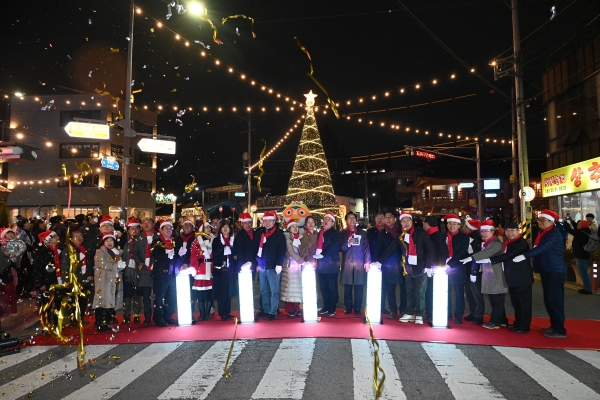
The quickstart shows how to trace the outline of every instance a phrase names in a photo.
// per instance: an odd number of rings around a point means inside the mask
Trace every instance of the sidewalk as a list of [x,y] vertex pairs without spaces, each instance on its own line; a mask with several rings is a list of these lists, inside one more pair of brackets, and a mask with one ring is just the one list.
[[17,313],[7,315],[1,318],[0,325],[1,329],[12,336],[17,336],[25,330],[36,323],[39,319],[37,303],[35,298],[30,299],[25,299],[20,303],[17,304]]

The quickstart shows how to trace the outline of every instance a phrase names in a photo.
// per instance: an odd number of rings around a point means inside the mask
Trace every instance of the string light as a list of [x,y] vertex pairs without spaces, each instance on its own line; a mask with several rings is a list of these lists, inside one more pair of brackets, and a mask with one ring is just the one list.
[[304,114],[296,122],[293,127],[286,131],[284,135],[279,141],[276,145],[267,152],[264,157],[250,167],[250,171],[251,170],[257,167],[260,162],[263,161],[269,157],[279,146],[281,144],[285,141],[297,126],[301,123],[301,119],[305,118]]

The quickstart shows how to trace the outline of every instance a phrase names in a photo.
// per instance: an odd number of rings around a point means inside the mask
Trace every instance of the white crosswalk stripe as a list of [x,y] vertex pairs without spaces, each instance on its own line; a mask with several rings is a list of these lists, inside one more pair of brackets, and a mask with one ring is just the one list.
[[[230,347],[231,343],[228,341],[221,341],[216,343],[207,351],[183,374],[166,390],[157,398],[161,400],[183,398],[206,399],[223,375],[223,370]],[[239,340],[235,342],[229,363],[232,364],[247,344],[246,340]],[[202,378],[200,381],[198,377]]]
[[0,371],[14,366],[22,362],[37,356],[43,353],[56,347],[57,346],[31,346],[23,349],[19,353],[3,357],[0,364]]
[[150,345],[140,352],[120,365],[119,369],[115,368],[104,374],[85,386],[66,397],[62,400],[108,399],[121,390],[128,384],[147,371],[171,353],[183,343],[177,342],[175,343],[158,343]]
[[429,343],[425,343],[421,345],[427,353],[446,382],[455,398],[459,399],[504,398],[490,383],[488,379],[482,374],[477,369],[469,359],[454,345],[450,344]]
[[[354,386],[354,400],[360,400],[370,398],[374,395],[373,378],[373,349],[368,339],[351,339],[352,346]],[[386,375],[380,399],[387,400],[395,400],[406,399],[398,373],[398,371],[393,360],[386,342],[383,340],[379,340],[379,352],[380,366]]]
[[[327,388],[333,382],[345,382],[344,398],[365,399],[374,398],[373,375],[373,349],[368,339],[344,339],[348,345],[336,341],[336,348],[329,342],[337,339],[286,339],[270,344],[257,340],[236,340],[229,365],[234,372],[230,380],[223,378],[223,369],[231,341],[220,341],[200,346],[182,346],[183,342],[151,344],[139,351],[129,345],[113,351],[124,358],[107,369],[107,364],[86,364],[85,370],[77,379],[76,351],[52,346],[26,348],[23,353],[0,358],[0,370],[12,372],[0,374],[0,393],[8,398],[26,397],[29,392],[43,399],[46,388],[53,394],[49,397],[73,400],[120,398],[130,398],[143,387],[146,391],[141,398],[174,399],[221,399],[236,398],[269,399],[301,399]],[[511,365],[510,376],[528,384],[539,394],[546,393],[559,400],[600,399],[600,384],[595,384],[595,376],[600,376],[600,352],[583,350],[555,350],[547,360],[545,353],[523,348],[503,347],[489,347],[480,355],[476,347],[468,349],[449,344],[388,342],[380,339],[380,364],[386,375],[380,400],[397,400],[426,396],[427,387],[420,387],[408,379],[403,384],[401,376],[407,376],[403,349],[426,362],[420,363],[418,376],[431,377],[423,382],[438,385],[439,393],[451,393],[455,399],[512,398],[515,394],[514,380],[501,378],[507,373],[507,365]],[[340,350],[346,348],[353,354],[344,356],[346,361],[330,377],[322,368],[322,360],[334,361]],[[86,345],[86,359],[103,357],[116,347],[112,345]],[[35,357],[49,350],[65,356],[53,362],[46,361],[45,354],[39,365]],[[73,386],[63,380],[53,380],[67,372],[73,374]],[[561,351],[565,356],[564,367],[569,368],[568,373],[550,361],[560,362]],[[252,384],[247,387],[244,383],[244,372],[253,373]],[[257,358],[254,352],[269,356],[255,365]],[[189,353],[190,348],[207,349],[197,355]],[[88,374],[95,374],[99,377],[90,382]],[[504,366],[495,367],[490,357]],[[573,363],[581,363],[581,373]],[[527,397],[527,388],[523,388],[523,397]],[[342,380],[339,374],[348,374]],[[167,369],[170,375],[162,375]]]
[[557,399],[571,400],[598,399],[600,396],[588,387],[541,356],[529,349],[510,347],[495,347],[494,348],[516,365],[547,390]]
[[[17,398],[37,389],[50,382],[57,376],[77,369],[76,353],[75,351],[54,362],[47,364],[42,364],[42,366],[31,373],[22,376],[13,380],[9,383],[0,386],[0,393],[8,392],[13,398]],[[97,346],[88,346],[86,349],[86,359],[92,358],[96,358],[107,352],[117,346],[113,345],[99,345]]]
[[295,339],[283,340],[280,346],[272,360],[260,383],[252,396],[252,399],[275,398],[284,398],[301,399],[305,385],[305,381],[312,359],[316,339],[310,338],[308,339]]

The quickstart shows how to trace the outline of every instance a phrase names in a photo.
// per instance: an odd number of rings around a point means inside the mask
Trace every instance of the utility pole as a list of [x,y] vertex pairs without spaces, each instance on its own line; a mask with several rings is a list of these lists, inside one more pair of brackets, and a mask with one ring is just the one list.
[[364,172],[363,170],[364,176],[364,180],[365,200],[365,213],[366,223],[370,222],[369,221],[369,202],[368,185],[367,164],[367,162],[365,162],[364,167]]
[[129,168],[131,160],[130,157],[130,139],[134,133],[131,126],[131,98],[132,66],[133,44],[134,18],[134,1],[130,0],[129,27],[129,38],[127,57],[127,62],[125,100],[125,124],[123,125],[124,141],[123,147],[122,168],[121,197],[121,220],[127,221],[128,194],[129,186]]
[[251,125],[251,120],[248,120],[248,175],[247,179],[248,193],[248,199],[247,197],[248,204],[247,209],[248,207],[248,211],[252,216],[251,208],[252,202],[251,188],[252,184],[251,163],[251,130],[252,132]]
[[511,116],[511,154],[512,158],[511,162],[512,166],[511,181],[513,201],[513,214],[515,217],[519,216],[520,203],[519,196],[518,161],[517,150],[517,139],[516,116],[516,104],[514,96],[514,86],[511,90],[512,113]]
[[478,195],[478,217],[480,221],[485,220],[485,211],[483,203],[483,180],[481,176],[481,165],[480,148],[480,144],[478,141],[475,146],[476,146],[477,181]]

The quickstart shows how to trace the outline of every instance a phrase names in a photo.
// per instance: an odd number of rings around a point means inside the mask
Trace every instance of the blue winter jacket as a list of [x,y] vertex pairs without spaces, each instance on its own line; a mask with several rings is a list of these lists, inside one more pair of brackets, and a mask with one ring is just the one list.
[[559,229],[555,225],[548,233],[543,236],[538,245],[524,254],[525,258],[533,258],[533,268],[534,272],[549,273],[566,273],[566,268],[564,258],[564,243]]

